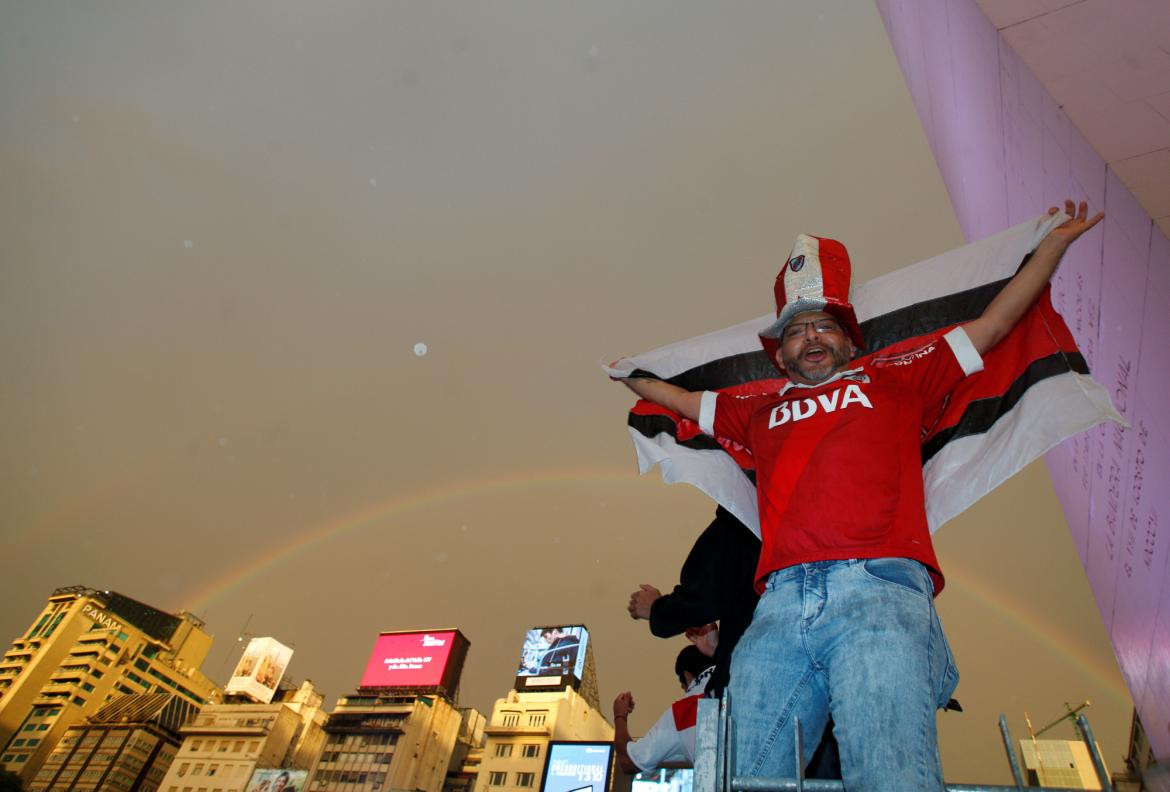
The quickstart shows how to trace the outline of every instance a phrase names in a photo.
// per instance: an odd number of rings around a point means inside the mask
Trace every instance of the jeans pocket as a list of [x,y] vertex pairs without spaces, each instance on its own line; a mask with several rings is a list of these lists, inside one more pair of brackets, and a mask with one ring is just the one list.
[[937,612],[933,616],[933,628],[935,632],[934,640],[941,645],[943,658],[945,665],[940,678],[937,700],[937,708],[945,709],[957,687],[959,680],[959,673],[956,666],[953,655],[938,618]]
[[925,567],[920,563],[908,558],[877,558],[863,560],[862,569],[866,576],[882,583],[896,585],[929,599],[933,599],[933,586]]

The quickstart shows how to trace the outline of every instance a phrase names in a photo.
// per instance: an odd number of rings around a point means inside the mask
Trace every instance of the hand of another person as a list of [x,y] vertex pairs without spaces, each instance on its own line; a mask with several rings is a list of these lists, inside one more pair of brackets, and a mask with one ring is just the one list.
[[615,718],[620,717],[627,717],[635,709],[635,703],[631,692],[628,691],[620,693],[614,700],[613,705],[613,713]]
[[633,619],[649,619],[651,607],[655,601],[662,596],[658,589],[648,584],[641,584],[638,590],[632,593],[628,605],[628,611]]
[[713,657],[717,648],[719,639],[717,626],[715,622],[699,627],[688,628],[685,632],[685,637],[689,640],[707,657]]

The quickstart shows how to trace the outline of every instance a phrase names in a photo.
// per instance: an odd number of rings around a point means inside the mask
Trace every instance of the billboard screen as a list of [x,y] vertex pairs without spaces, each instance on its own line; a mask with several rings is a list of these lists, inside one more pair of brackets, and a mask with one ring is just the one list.
[[308,771],[304,770],[288,770],[276,768],[278,769],[256,769],[253,774],[244,792],[302,792],[306,787]]
[[261,703],[270,703],[283,676],[292,654],[293,650],[270,637],[252,638],[225,689],[226,693],[243,694]]
[[573,742],[551,741],[548,748],[541,792],[604,792],[608,791],[612,756],[612,744],[607,742]]
[[570,625],[533,628],[527,632],[517,673],[517,677],[536,677],[557,678],[568,676],[581,680],[584,671],[588,641],[588,630],[582,625]]
[[382,633],[376,641],[360,683],[361,688],[402,687],[443,687],[449,692],[457,685],[468,643],[458,630],[448,630]]

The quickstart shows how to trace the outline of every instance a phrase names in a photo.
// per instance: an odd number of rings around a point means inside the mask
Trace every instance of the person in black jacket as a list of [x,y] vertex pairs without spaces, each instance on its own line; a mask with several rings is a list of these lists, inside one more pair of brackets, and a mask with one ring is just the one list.
[[715,669],[707,691],[719,696],[728,682],[731,652],[751,620],[758,598],[753,586],[754,575],[760,550],[760,540],[732,514],[719,505],[714,519],[696,540],[680,571],[680,581],[669,594],[664,595],[655,587],[644,584],[631,595],[628,610],[633,619],[648,619],[651,633],[659,638],[669,638],[713,622],[719,622],[718,642],[714,653]]
[[[759,597],[753,586],[761,545],[759,538],[730,512],[719,506],[714,519],[696,540],[681,569],[679,582],[668,595],[648,584],[643,584],[629,596],[628,611],[632,618],[648,620],[652,634],[663,639],[687,633],[701,649],[713,639],[711,623],[718,622],[714,652],[715,667],[707,687],[707,696],[720,697],[729,680],[732,651],[750,623]],[[840,779],[840,763],[831,719],[806,772],[809,778]]]

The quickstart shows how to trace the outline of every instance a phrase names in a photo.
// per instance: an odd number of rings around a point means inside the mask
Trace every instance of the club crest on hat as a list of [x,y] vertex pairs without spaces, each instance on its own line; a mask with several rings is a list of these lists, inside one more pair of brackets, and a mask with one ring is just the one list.
[[860,349],[863,345],[862,335],[849,296],[851,267],[848,253],[844,245],[835,240],[799,234],[795,242],[792,251],[777,277],[774,290],[778,319],[758,335],[770,359],[774,361],[784,329],[795,316],[806,312],[823,311],[836,317],[855,345]]

